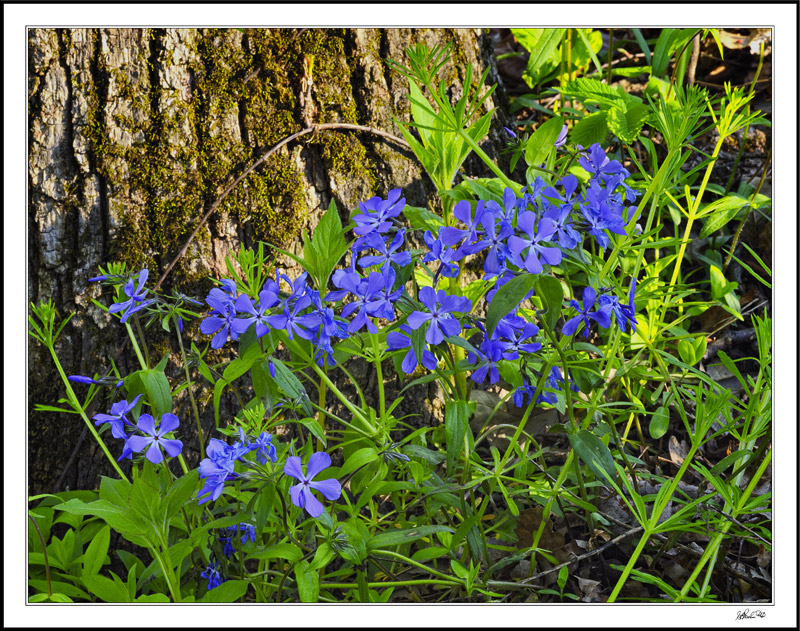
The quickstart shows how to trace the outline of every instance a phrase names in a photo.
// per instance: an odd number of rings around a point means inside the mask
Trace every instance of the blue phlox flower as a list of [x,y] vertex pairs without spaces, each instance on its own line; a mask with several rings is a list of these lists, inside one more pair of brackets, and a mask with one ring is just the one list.
[[618,326],[622,332],[626,332],[628,321],[631,325],[631,333],[635,332],[635,325],[639,323],[635,318],[635,311],[634,296],[636,284],[636,279],[633,277],[629,291],[629,305],[622,304],[616,296],[608,294],[604,292],[598,298],[598,304],[611,306],[611,311]]
[[588,223],[588,233],[594,236],[601,247],[607,248],[610,240],[603,230],[609,230],[617,234],[623,235],[627,234],[624,221],[613,205],[609,203],[608,192],[593,181],[586,193],[586,204],[580,204],[580,208],[584,217]]
[[462,329],[459,322],[452,314],[456,312],[464,312],[471,309],[471,301],[466,298],[448,295],[442,290],[436,291],[430,287],[422,287],[419,293],[419,300],[430,312],[415,311],[409,315],[407,321],[410,328],[415,330],[428,323],[425,338],[429,345],[438,345],[447,337],[458,335]]
[[251,447],[255,447],[256,455],[257,460],[262,464],[266,464],[267,459],[274,463],[277,459],[276,447],[272,443],[272,434],[265,432],[261,432],[259,436],[251,443]]
[[219,568],[215,560],[211,560],[207,568],[201,573],[201,577],[208,580],[208,589],[209,591],[217,587],[227,580],[220,575]]
[[118,439],[127,438],[125,430],[125,425],[132,425],[125,415],[131,411],[137,404],[139,400],[143,395],[139,394],[129,403],[125,400],[118,401],[111,406],[110,414],[99,413],[94,415],[95,425],[100,425],[107,422],[110,424],[113,437]]
[[395,291],[393,288],[396,281],[396,274],[393,268],[389,267],[380,274],[382,282],[381,288],[369,297],[369,301],[367,304],[367,311],[370,316],[390,321],[395,318],[395,314],[394,303],[399,299],[403,292],[403,287],[398,287]]
[[295,334],[306,340],[312,340],[312,333],[306,329],[308,327],[312,328],[319,325],[319,317],[316,313],[300,314],[302,310],[312,305],[311,299],[307,296],[303,296],[296,300],[293,307],[290,307],[290,299],[284,300],[284,309],[282,314],[280,313],[266,317],[265,320],[268,325],[276,329],[286,329],[289,340],[293,339]]
[[435,272],[445,277],[456,277],[459,272],[459,265],[454,261],[458,261],[460,257],[458,255],[460,251],[446,246],[440,237],[435,239],[429,230],[424,233],[424,240],[430,251],[423,258],[423,263],[434,262],[439,262],[440,268]]
[[[412,374],[416,369],[419,363],[414,350],[411,338],[411,328],[406,324],[400,326],[399,330],[388,333],[386,341],[388,349],[392,351],[394,350],[409,349],[401,363],[401,368],[404,374]],[[435,370],[438,364],[438,361],[433,353],[426,348],[423,350],[421,364],[429,370]]]
[[565,323],[562,329],[562,334],[566,336],[573,335],[582,321],[586,325],[585,337],[589,337],[590,319],[595,321],[603,328],[608,328],[610,325],[610,319],[611,305],[603,305],[596,311],[591,311],[596,299],[596,291],[591,287],[585,287],[583,294],[583,304],[582,308],[574,299],[570,300],[570,305],[580,313]]
[[206,298],[206,303],[212,308],[208,316],[201,323],[200,328],[202,333],[206,335],[215,334],[210,345],[214,349],[221,348],[226,342],[230,333],[231,339],[236,340],[239,334],[232,327],[236,317],[235,300],[229,293],[218,288],[213,288]]
[[485,207],[492,215],[498,221],[512,226],[514,218],[517,212],[518,198],[511,187],[506,187],[503,196],[503,203],[502,207],[496,202],[492,200],[486,202]]
[[175,457],[179,455],[182,449],[182,441],[175,439],[168,439],[164,436],[179,427],[179,420],[177,416],[171,413],[164,413],[160,421],[160,427],[156,431],[155,422],[152,416],[148,414],[141,414],[137,423],[137,428],[146,436],[132,436],[127,440],[134,452],[138,453],[147,448],[146,457],[152,464],[157,464],[163,461],[162,447],[169,457]]
[[234,305],[237,312],[241,314],[245,314],[245,318],[238,318],[234,319],[231,325],[232,330],[239,334],[243,334],[254,324],[257,339],[261,337],[269,331],[266,320],[272,307],[276,306],[280,302],[276,294],[268,290],[264,290],[259,293],[259,298],[255,306],[253,304],[249,296],[243,294],[238,297]]
[[376,231],[380,233],[386,232],[392,226],[390,219],[398,216],[405,206],[405,198],[400,198],[400,188],[389,191],[386,201],[376,196],[360,204],[361,213],[351,218],[356,224],[354,234],[361,236]]
[[529,383],[525,377],[523,377],[523,385],[519,387],[514,391],[513,398],[516,407],[525,407],[525,397],[530,401],[535,393],[536,387]]
[[337,300],[343,298],[348,292],[356,298],[344,306],[341,317],[348,318],[356,311],[355,317],[351,320],[347,330],[350,334],[354,334],[366,325],[369,332],[373,334],[377,332],[377,326],[369,319],[368,303],[376,299],[385,282],[382,274],[372,271],[367,279],[363,278],[356,272],[337,270],[333,276],[333,283],[343,291],[332,292],[327,296],[327,300]]
[[[519,215],[517,228],[522,231],[523,236],[511,235],[508,239],[508,247],[513,257],[512,259],[517,266],[525,269],[532,274],[540,274],[543,270],[539,255],[550,265],[556,265],[560,263],[562,258],[561,251],[557,248],[544,246],[549,243],[556,230],[555,224],[551,219],[543,218],[538,222],[538,230],[535,229],[536,215],[528,210]],[[527,248],[528,252],[523,263],[522,252]]]
[[129,279],[123,289],[124,294],[128,297],[128,300],[111,305],[109,309],[110,314],[125,310],[119,322],[125,323],[132,314],[155,302],[154,298],[146,301],[145,296],[149,290],[144,287],[148,277],[149,272],[146,268],[139,272],[138,282],[135,286],[133,279]]
[[198,467],[199,477],[206,480],[204,486],[196,496],[200,505],[210,500],[215,501],[221,495],[226,481],[239,477],[235,470],[235,461],[242,461],[243,457],[252,450],[247,446],[230,446],[220,439],[212,438],[209,443],[206,453],[207,457],[202,460]]
[[300,457],[290,455],[284,466],[284,473],[299,480],[298,484],[290,487],[290,495],[292,503],[297,507],[304,508],[307,513],[316,519],[323,513],[323,506],[312,493],[312,489],[317,491],[330,501],[338,499],[341,495],[341,484],[335,479],[316,481],[312,478],[331,465],[331,460],[329,455],[323,452],[316,452],[309,457],[307,473],[304,473]]
[[224,278],[218,281],[221,286],[220,290],[227,294],[231,298],[235,300],[238,292],[236,282],[231,279]]
[[558,137],[555,142],[553,146],[557,148],[563,146],[566,142],[568,131],[568,126],[565,124],[560,132]]
[[478,362],[476,370],[472,373],[471,378],[474,382],[480,384],[484,382],[488,373],[490,384],[495,384],[499,379],[498,365],[503,358],[503,354],[507,347],[507,343],[501,340],[488,338],[482,326],[478,324],[479,328],[484,331],[484,338],[477,353],[469,352],[468,357],[470,363]]
[[400,229],[395,234],[392,241],[388,246],[381,234],[375,232],[368,234],[365,238],[366,244],[371,248],[378,251],[379,255],[370,255],[362,257],[358,262],[360,266],[365,268],[370,266],[379,265],[384,269],[388,267],[393,263],[401,267],[408,265],[411,261],[411,254],[408,252],[396,252],[404,244],[405,238],[405,230]]
[[582,156],[578,159],[580,166],[592,175],[592,179],[605,178],[617,174],[623,166],[618,161],[609,159],[598,142],[589,147],[589,156]]
[[[461,200],[455,206],[453,210],[454,217],[467,226],[466,229],[462,229],[454,227],[442,227],[439,231],[438,237],[445,246],[453,246],[460,243],[463,239],[465,244],[470,244],[478,239],[478,232],[485,209],[483,199],[477,202],[474,216],[471,214],[471,203],[465,200]],[[454,260],[460,260],[461,255]]]
[[519,358],[520,353],[533,353],[538,351],[542,348],[542,344],[534,341],[540,329],[535,324],[526,322],[523,328],[517,335],[506,337],[507,343],[503,353],[503,359],[512,360]]
[[484,264],[485,278],[490,279],[502,274],[505,269],[505,262],[508,250],[506,241],[515,231],[507,221],[500,221],[498,228],[495,216],[490,212],[485,212],[482,217],[481,224],[483,230],[476,243],[463,245],[458,249],[465,254],[474,254],[484,249],[489,248]]
[[240,523],[240,524],[227,527],[226,530],[231,538],[237,536],[237,529],[241,534],[240,541],[242,545],[246,544],[248,540],[254,543],[256,542],[256,535],[255,528],[253,525],[246,523]]

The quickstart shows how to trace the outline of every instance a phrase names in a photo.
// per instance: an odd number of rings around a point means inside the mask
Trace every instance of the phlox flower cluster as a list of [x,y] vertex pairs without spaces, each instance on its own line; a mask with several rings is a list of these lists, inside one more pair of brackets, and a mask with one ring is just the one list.
[[[126,417],[135,407],[143,395],[139,394],[129,404],[127,400],[118,401],[111,406],[110,414],[100,413],[94,415],[95,425],[110,424],[112,437],[124,440],[123,452],[118,461],[125,458],[132,459],[132,454],[146,450],[145,457],[153,464],[161,463],[164,457],[162,451],[170,457],[177,457],[181,452],[183,446],[182,441],[169,437],[180,425],[178,417],[171,413],[166,413],[161,416],[158,429],[153,415],[141,413],[135,425]],[[136,434],[137,429],[141,434]]]
[[[485,300],[490,303],[500,288],[519,274],[540,274],[561,262],[565,252],[580,247],[586,234],[605,249],[609,243],[609,232],[624,234],[636,192],[625,183],[630,174],[618,161],[609,159],[598,143],[586,150],[580,147],[578,162],[590,177],[583,187],[575,175],[566,175],[551,187],[539,177],[518,195],[506,187],[501,200],[458,201],[453,208],[454,225],[423,233],[426,248],[419,260],[431,266],[432,285],[420,288],[415,302],[398,282],[398,271],[414,262],[410,253],[403,250],[406,234],[398,219],[406,204],[398,189],[391,190],[386,199],[375,197],[360,205],[360,212],[353,216],[355,238],[348,267],[334,271],[331,280],[336,289],[324,297],[308,284],[306,273],[294,281],[279,272],[265,283],[256,300],[244,294],[238,296],[235,282],[225,279],[205,299],[212,310],[200,326],[204,333],[214,335],[211,348],[220,348],[229,338],[235,340],[254,324],[258,338],[272,329],[283,329],[291,340],[296,335],[313,343],[318,364],[335,365],[332,340],[345,338],[366,329],[369,334],[377,334],[379,319],[393,325],[386,338],[388,350],[404,352],[400,368],[408,375],[420,365],[433,371],[446,351],[443,343],[469,329],[478,329],[477,333],[463,336],[473,341],[466,359],[473,365],[471,378],[477,383],[499,381],[499,362],[515,360],[542,349],[537,326],[521,317],[516,306],[488,335],[479,318],[469,315],[475,307],[469,299],[437,288],[440,278],[458,278],[465,258],[483,253],[483,280],[497,279]],[[571,336],[582,324],[588,337],[590,321],[606,329],[614,320],[623,331],[636,325],[633,302],[634,278],[626,306],[608,290],[597,291],[589,286],[584,292],[583,305],[572,299],[569,305],[579,313],[566,321],[562,333]],[[402,297],[415,306],[404,322],[393,324],[397,316],[396,303]],[[533,393],[527,380],[513,398],[520,402]],[[416,331],[424,332],[423,350],[413,342]],[[280,282],[288,284],[288,291],[280,292]]]

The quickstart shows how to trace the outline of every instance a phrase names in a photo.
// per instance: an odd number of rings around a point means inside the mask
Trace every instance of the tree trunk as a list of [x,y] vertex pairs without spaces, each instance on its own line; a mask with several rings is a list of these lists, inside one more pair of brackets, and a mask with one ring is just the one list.
[[[477,30],[369,29],[30,29],[29,34],[29,245],[28,288],[30,301],[52,298],[61,316],[77,311],[56,347],[66,374],[104,374],[125,339],[125,328],[91,301],[110,302],[97,283],[86,282],[111,260],[124,261],[130,269],[149,268],[151,286],[183,246],[193,229],[223,189],[266,151],[286,137],[315,123],[342,122],[371,126],[400,136],[391,116],[409,120],[406,80],[386,68],[385,58],[404,62],[407,45],[453,43],[453,57],[443,72],[457,97],[467,62],[473,64],[477,75],[490,66],[488,84],[498,83],[490,36]],[[309,135],[280,149],[235,188],[209,219],[161,288],[204,297],[215,279],[225,275],[225,254],[262,241],[297,250],[301,231],[310,230],[333,198],[345,221],[360,201],[400,186],[410,205],[427,206],[434,188],[410,152],[384,138],[362,132],[330,131]],[[32,340],[29,346],[29,493],[94,487],[112,470],[76,415],[33,411],[34,403],[55,404],[64,390],[47,351]],[[504,143],[501,120],[495,119],[484,149],[493,157]],[[187,402],[179,398],[184,443],[196,440]],[[156,333],[151,358],[178,351],[166,335]],[[116,365],[122,376],[139,369],[135,357],[124,351]],[[488,174],[473,155],[464,167],[471,174]],[[506,107],[501,86],[484,107]],[[203,400],[203,421],[213,426],[213,407]],[[195,324],[187,331],[202,347],[207,341]],[[98,395],[95,412],[106,411],[111,402]],[[197,453],[186,454],[189,467],[197,464]],[[109,447],[116,456],[122,447],[109,439]],[[80,398],[87,386],[75,385]]]

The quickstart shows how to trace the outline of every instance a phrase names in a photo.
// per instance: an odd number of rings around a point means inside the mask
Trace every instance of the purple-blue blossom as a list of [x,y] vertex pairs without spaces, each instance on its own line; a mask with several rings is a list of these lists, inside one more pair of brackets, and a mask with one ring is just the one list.
[[160,425],[156,430],[154,418],[148,414],[141,414],[137,423],[137,428],[146,435],[144,436],[133,435],[128,440],[128,444],[136,454],[147,448],[146,457],[152,464],[157,464],[163,461],[162,447],[169,457],[175,457],[179,455],[182,449],[182,441],[165,437],[166,435],[179,427],[179,420],[177,416],[171,413],[166,413],[161,416]]
[[149,290],[144,287],[148,277],[149,272],[146,268],[139,272],[138,282],[135,286],[133,279],[129,279],[123,289],[124,294],[128,297],[128,300],[111,305],[109,309],[110,314],[125,310],[119,322],[125,323],[132,314],[137,312],[156,301],[154,299],[146,300],[145,297]]
[[323,511],[323,504],[313,495],[312,490],[316,490],[329,500],[334,501],[341,496],[341,484],[334,479],[315,481],[314,479],[318,474],[331,465],[331,460],[329,455],[323,452],[316,452],[309,457],[307,473],[304,473],[300,457],[290,455],[284,466],[284,473],[299,480],[298,484],[290,487],[290,495],[292,503],[296,506],[305,509],[308,514],[315,518],[319,517]]
[[586,328],[585,333],[586,338],[589,334],[590,320],[594,320],[603,328],[608,328],[610,325],[610,319],[611,305],[603,305],[596,311],[591,310],[595,303],[597,294],[595,290],[591,287],[585,287],[583,294],[583,307],[574,299],[570,300],[570,305],[578,311],[579,315],[572,318],[565,323],[562,329],[562,335],[569,336],[576,332],[579,325],[583,322]]

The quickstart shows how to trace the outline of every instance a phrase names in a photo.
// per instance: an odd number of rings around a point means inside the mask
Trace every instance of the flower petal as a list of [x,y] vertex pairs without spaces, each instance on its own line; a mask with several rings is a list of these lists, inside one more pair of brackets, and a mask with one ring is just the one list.
[[320,501],[312,494],[311,489],[303,485],[302,492],[302,496],[304,503],[304,508],[312,517],[317,518],[322,514],[324,508]]
[[171,413],[165,413],[161,418],[160,427],[158,433],[159,437],[179,427],[180,423],[178,418],[175,414]]
[[304,504],[303,499],[301,492],[304,487],[303,483],[301,483],[290,487],[290,496],[291,500],[294,505],[302,508]]
[[284,473],[301,481],[303,481],[307,479],[302,470],[301,458],[295,456],[288,457],[284,466]]
[[155,426],[153,417],[149,414],[141,414],[138,420],[137,425],[138,429],[147,434],[151,436],[155,436],[156,434]]
[[159,441],[165,452],[171,457],[175,457],[179,455],[182,449],[182,440],[172,439],[163,440],[163,439]]
[[316,452],[309,457],[307,472],[307,478],[305,479],[312,480],[318,473],[331,466],[331,460],[329,455],[324,452]]
[[342,488],[340,482],[334,479],[327,479],[329,480],[313,481],[308,484],[313,489],[319,491],[325,498],[332,501],[337,499],[341,496]]
[[148,450],[147,449],[146,458],[153,464],[159,464],[163,459],[163,455],[159,446],[158,441],[154,440]]

